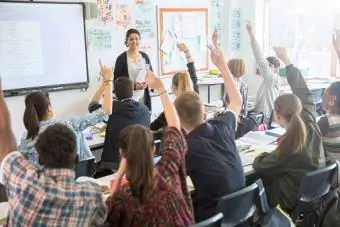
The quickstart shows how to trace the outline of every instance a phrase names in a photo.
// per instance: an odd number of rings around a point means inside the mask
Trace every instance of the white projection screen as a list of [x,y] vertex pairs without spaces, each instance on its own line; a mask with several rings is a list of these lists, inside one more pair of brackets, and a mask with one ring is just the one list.
[[89,82],[86,47],[84,5],[81,3],[35,2],[1,1],[0,4],[0,74],[4,91],[8,95],[14,95],[40,89],[47,90],[55,90],[87,88]]

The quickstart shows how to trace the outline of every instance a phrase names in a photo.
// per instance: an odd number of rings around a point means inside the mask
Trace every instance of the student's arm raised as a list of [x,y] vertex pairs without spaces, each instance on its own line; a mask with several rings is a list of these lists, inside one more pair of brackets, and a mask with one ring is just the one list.
[[16,151],[17,147],[16,141],[11,127],[11,119],[9,110],[6,103],[4,99],[4,94],[2,89],[1,78],[0,79],[0,142],[0,163],[1,163],[5,156],[11,152],[12,151]]
[[185,43],[179,43],[178,45],[177,43],[177,48],[182,52],[184,53],[187,61],[187,66],[189,73],[191,79],[193,84],[193,88],[196,93],[199,93],[198,81],[197,77],[196,70],[194,63],[194,61],[191,54],[189,49],[186,45]]
[[253,26],[250,21],[247,21],[247,23],[246,28],[248,33],[251,40],[251,45],[255,59],[261,70],[263,72],[264,78],[265,80],[267,75],[272,75],[268,72],[270,72],[269,64],[267,60],[265,58],[263,52],[260,47],[255,37],[254,30]]
[[156,90],[160,96],[162,104],[163,104],[164,112],[168,126],[169,127],[174,127],[178,129],[179,130],[181,130],[179,117],[175,108],[162,82],[158,76],[157,78],[153,72],[149,70],[146,76],[146,81],[149,87]]
[[220,71],[222,76],[224,80],[224,84],[229,97],[230,102],[228,106],[228,109],[232,110],[237,116],[240,112],[242,103],[242,98],[239,89],[238,89],[234,80],[226,64],[226,60],[225,60],[222,52],[218,47],[218,34],[217,30],[215,30],[212,37],[213,41],[213,45],[208,47],[210,48],[211,54],[211,59],[212,61]]
[[336,31],[338,32],[335,35],[334,33],[333,40],[333,45],[336,51],[339,63],[340,65],[340,31]]
[[274,49],[278,58],[286,65],[287,79],[293,93],[297,96],[298,96],[301,102],[303,107],[301,115],[305,121],[314,122],[316,121],[315,117],[316,113],[316,109],[312,93],[310,91],[300,71],[300,70],[292,65],[289,59],[286,51],[285,48],[281,47],[275,47]]

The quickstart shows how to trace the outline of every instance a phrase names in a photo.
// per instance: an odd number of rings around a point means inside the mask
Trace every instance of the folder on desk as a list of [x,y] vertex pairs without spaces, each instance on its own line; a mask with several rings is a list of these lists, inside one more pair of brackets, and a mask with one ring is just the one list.
[[266,133],[266,135],[272,136],[278,138],[279,138],[285,133],[285,129],[281,127],[277,128],[269,130],[268,130],[264,133]]

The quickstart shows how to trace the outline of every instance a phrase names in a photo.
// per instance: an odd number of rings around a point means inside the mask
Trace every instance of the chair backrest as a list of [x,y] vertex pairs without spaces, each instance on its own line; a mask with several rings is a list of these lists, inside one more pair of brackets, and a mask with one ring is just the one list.
[[306,174],[306,175],[302,180],[300,184],[299,189],[297,196],[297,202],[312,203],[316,201],[326,195],[330,190],[332,186],[333,180],[334,177],[337,172],[337,165],[338,164],[334,163],[330,165],[323,168]]
[[206,220],[196,224],[191,227],[221,227],[223,216],[223,214],[221,213],[219,213],[210,218]]
[[217,206],[217,212],[221,212],[224,216],[222,221],[223,225],[234,226],[243,223],[253,216],[256,210],[257,206],[256,204],[258,200],[259,193],[258,189],[258,185],[255,183],[243,189],[233,193],[225,196],[220,199]]

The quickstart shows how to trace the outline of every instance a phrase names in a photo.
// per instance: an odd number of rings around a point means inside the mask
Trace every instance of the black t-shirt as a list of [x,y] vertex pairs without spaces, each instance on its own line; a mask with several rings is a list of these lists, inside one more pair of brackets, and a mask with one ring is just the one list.
[[196,194],[194,198],[195,216],[197,222],[211,217],[215,212],[217,203],[220,197],[232,193],[245,187],[245,178],[242,164],[235,143],[236,116],[233,112],[227,111],[213,120],[206,122],[187,135],[188,144],[187,161],[187,169],[195,187]]

